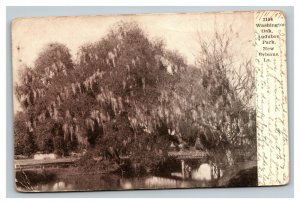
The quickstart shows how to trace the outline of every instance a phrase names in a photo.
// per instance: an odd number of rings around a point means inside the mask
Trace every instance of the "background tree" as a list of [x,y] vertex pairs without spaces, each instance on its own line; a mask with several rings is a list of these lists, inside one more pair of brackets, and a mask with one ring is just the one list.
[[15,92],[23,110],[24,117],[23,118],[26,128],[22,130],[31,133],[33,141],[38,145],[36,150],[48,152],[53,151],[53,138],[51,132],[55,121],[60,122],[62,119],[60,113],[63,111],[57,107],[62,103],[62,95],[66,99],[66,94],[63,88],[68,83],[68,79],[72,78],[71,71],[73,69],[73,65],[69,51],[64,45],[56,43],[51,43],[45,47],[36,60],[33,68],[25,67],[20,74],[20,82],[15,87]]
[[237,63],[234,56],[237,53],[232,53],[232,48],[238,40],[232,36],[236,36],[231,31],[222,33],[216,32],[213,39],[206,41],[199,39],[200,49],[197,66],[199,67],[202,73],[202,86],[206,91],[205,101],[202,99],[202,107],[204,103],[203,117],[204,121],[208,128],[204,131],[204,135],[209,136],[213,138],[213,143],[211,151],[215,154],[217,160],[225,160],[223,155],[227,155],[227,162],[231,163],[239,160],[241,155],[256,158],[256,127],[255,123],[256,117],[254,100],[255,88],[254,67],[251,59],[240,59]]
[[17,112],[15,116],[14,125],[14,147],[15,155],[24,155],[28,156],[32,155],[35,151],[36,150],[35,143],[32,133],[27,129],[25,121],[26,121],[26,116],[25,114],[21,112]]

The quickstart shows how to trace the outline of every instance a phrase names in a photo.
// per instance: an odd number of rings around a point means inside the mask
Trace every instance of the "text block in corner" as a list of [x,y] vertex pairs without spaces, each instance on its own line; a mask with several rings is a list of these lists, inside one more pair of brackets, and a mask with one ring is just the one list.
[[283,185],[289,183],[289,156],[288,133],[288,117],[287,84],[286,49],[286,24],[284,14],[280,11],[257,11],[255,14],[255,53],[256,78],[257,92],[257,145],[258,179],[258,186]]

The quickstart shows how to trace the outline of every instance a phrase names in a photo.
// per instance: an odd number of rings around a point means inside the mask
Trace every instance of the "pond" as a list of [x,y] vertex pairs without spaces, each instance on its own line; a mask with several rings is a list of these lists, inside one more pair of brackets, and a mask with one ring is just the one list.
[[67,191],[77,191],[110,190],[146,189],[178,188],[212,187],[211,176],[211,167],[207,164],[202,164],[197,168],[192,169],[189,178],[183,178],[181,172],[171,172],[169,176],[157,176],[151,175],[139,177],[123,177],[117,174],[89,174],[77,173],[71,169],[50,169],[44,170],[26,171],[17,173],[16,182],[17,188],[22,191],[40,191],[44,192]]

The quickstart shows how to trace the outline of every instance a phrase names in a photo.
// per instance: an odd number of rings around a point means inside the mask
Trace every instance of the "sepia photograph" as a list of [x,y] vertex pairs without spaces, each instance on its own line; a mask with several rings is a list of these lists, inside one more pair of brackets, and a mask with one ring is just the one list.
[[15,187],[18,192],[94,191],[107,190],[162,189],[187,188],[235,187],[258,186],[257,149],[255,54],[255,15],[251,12],[227,12],[225,13],[186,13],[97,16],[45,17],[21,18],[12,21],[12,41],[14,132],[14,159]]

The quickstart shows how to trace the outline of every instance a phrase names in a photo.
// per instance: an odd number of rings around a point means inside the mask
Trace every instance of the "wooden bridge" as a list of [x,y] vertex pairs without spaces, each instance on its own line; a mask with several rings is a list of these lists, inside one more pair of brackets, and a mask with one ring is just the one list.
[[[15,160],[15,170],[35,169],[52,168],[62,168],[66,167],[75,166],[76,162],[81,158],[74,158],[69,157],[71,158],[67,158],[49,159],[41,160],[29,159]],[[208,161],[209,157],[209,153],[202,151],[197,151],[193,150],[195,151],[172,151],[168,152],[168,156],[169,158],[173,158],[181,161],[183,166],[182,168],[185,168],[184,161],[189,160],[199,160],[202,162]],[[120,158],[124,160],[129,159],[128,155],[127,157],[122,157]]]
[[168,152],[168,157],[173,158],[180,160],[205,160],[209,158],[209,156],[208,152],[204,151],[190,150],[192,151],[172,151]]
[[53,168],[67,167],[75,165],[75,162],[79,160],[79,158],[60,158],[58,159],[53,159],[39,160],[29,159],[15,160],[15,170],[36,169],[51,168]]
[[190,177],[191,170],[189,166],[189,165],[186,164],[186,161],[196,160],[202,162],[202,163],[209,162],[209,157],[210,159],[209,153],[205,151],[193,150],[186,150],[182,151],[174,151],[168,152],[168,156],[169,158],[173,158],[181,161],[181,168],[182,178],[185,179],[186,177]]

